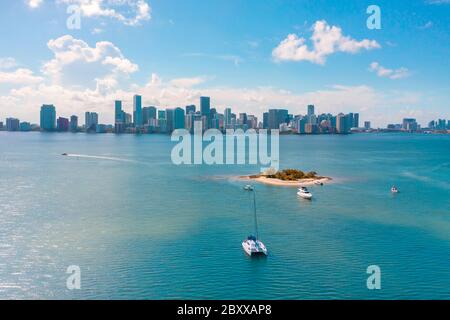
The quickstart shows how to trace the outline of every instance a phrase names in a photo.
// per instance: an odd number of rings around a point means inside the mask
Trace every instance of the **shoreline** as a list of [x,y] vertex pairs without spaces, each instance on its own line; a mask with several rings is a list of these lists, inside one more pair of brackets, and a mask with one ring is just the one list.
[[316,185],[316,183],[321,183],[323,184],[330,183],[333,179],[329,177],[311,178],[295,180],[296,181],[286,181],[274,178],[268,178],[264,176],[240,176],[239,179],[243,180],[256,181],[256,182],[274,186],[292,187],[309,186]]

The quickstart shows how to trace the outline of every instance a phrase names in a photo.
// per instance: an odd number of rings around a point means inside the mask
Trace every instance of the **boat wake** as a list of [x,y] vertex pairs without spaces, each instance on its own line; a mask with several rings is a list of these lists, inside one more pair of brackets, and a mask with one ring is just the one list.
[[115,157],[99,156],[92,155],[74,154],[62,154],[67,157],[78,158],[91,159],[104,160],[120,162],[133,163],[141,163],[141,162],[133,160],[120,158]]

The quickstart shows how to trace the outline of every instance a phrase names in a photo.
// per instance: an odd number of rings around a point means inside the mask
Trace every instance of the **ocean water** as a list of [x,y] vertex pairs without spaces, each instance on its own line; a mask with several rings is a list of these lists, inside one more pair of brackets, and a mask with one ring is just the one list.
[[[360,299],[450,299],[450,135],[380,134],[360,134],[345,136],[280,136],[280,167],[315,171],[334,178],[334,182],[323,187],[311,187],[315,199],[310,202],[297,199],[295,188],[256,185],[260,236],[270,251],[268,258],[249,258],[242,252],[241,241],[253,231],[251,195],[241,189],[246,183],[233,178],[240,175],[257,173],[256,166],[174,166],[169,158],[173,144],[167,135],[109,135],[18,133],[0,132],[0,299]],[[66,287],[66,270],[71,264],[81,267],[81,290],[70,291]],[[381,267],[381,290],[368,291],[366,269],[370,264]],[[395,196],[389,192],[394,183],[402,192]],[[80,155],[76,157],[62,157],[63,152]]]

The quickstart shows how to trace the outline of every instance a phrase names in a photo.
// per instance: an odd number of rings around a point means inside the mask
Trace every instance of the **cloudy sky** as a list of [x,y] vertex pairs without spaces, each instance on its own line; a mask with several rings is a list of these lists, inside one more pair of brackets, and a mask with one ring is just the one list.
[[[58,116],[83,115],[86,110],[100,112],[100,122],[112,123],[115,98],[123,100],[126,110],[131,112],[133,94],[142,94],[144,105],[156,105],[164,108],[197,104],[200,95],[211,95],[213,105],[220,111],[229,106],[236,112],[248,112],[259,116],[270,107],[288,108],[292,114],[305,114],[307,104],[315,104],[319,112],[360,112],[362,120],[370,120],[377,126],[400,122],[403,117],[415,117],[424,124],[435,118],[450,118],[450,0],[373,1],[279,0],[182,0],[5,0],[0,2],[0,121],[7,117],[17,117],[24,121],[38,122],[40,106],[45,103],[55,104]],[[367,29],[367,6],[377,4],[381,10],[381,30]],[[69,12],[80,12],[80,29],[68,28],[78,21]]]

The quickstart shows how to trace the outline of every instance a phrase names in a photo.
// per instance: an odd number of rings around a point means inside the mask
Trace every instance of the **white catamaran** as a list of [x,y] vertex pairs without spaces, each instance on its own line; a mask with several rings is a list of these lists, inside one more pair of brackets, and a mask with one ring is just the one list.
[[256,207],[256,192],[254,188],[254,187],[245,190],[253,192],[254,217],[255,229],[255,236],[251,235],[247,239],[243,241],[242,246],[244,250],[249,256],[264,255],[266,256],[268,253],[268,251],[264,244],[259,240],[258,227]]

